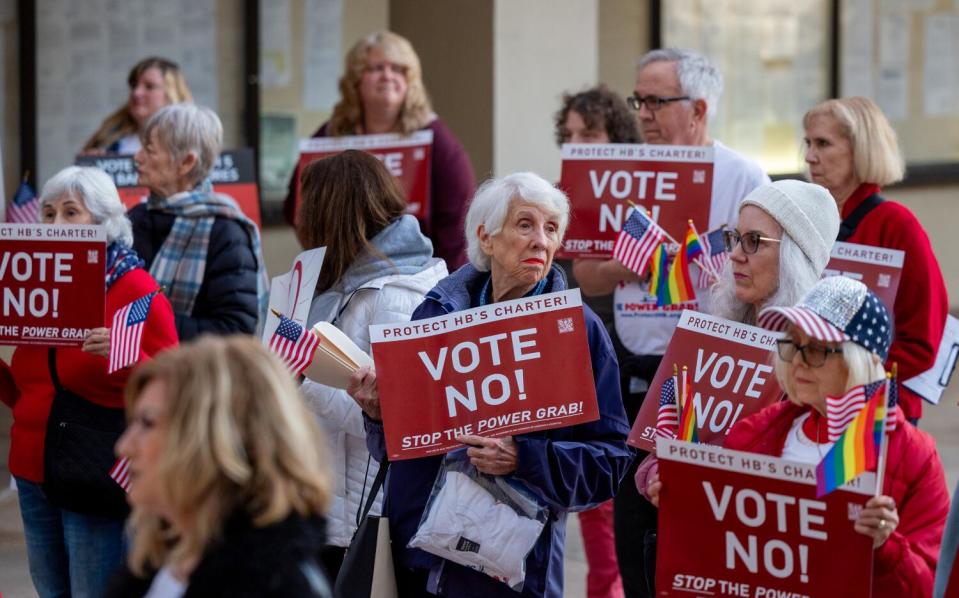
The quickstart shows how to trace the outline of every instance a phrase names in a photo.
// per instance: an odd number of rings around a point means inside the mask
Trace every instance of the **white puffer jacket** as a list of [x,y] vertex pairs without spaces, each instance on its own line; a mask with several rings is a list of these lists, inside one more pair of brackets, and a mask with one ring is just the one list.
[[[326,434],[335,482],[335,495],[329,516],[327,533],[329,545],[347,547],[356,529],[356,518],[362,496],[365,501],[379,466],[378,462],[368,457],[361,410],[352,398],[343,390],[333,388],[305,379],[301,391]],[[327,291],[322,295],[326,313],[320,314],[311,309],[309,325],[319,321],[331,321],[363,350],[370,354],[369,326],[373,324],[407,322],[415,309],[424,299],[425,294],[448,274],[443,260],[434,259],[417,274],[384,276],[367,281],[354,290],[347,292]],[[382,499],[379,495],[370,513],[380,514]],[[339,293],[339,301],[330,301],[330,293]],[[384,264],[383,271],[390,272],[389,266]],[[312,307],[319,307],[319,296]]]

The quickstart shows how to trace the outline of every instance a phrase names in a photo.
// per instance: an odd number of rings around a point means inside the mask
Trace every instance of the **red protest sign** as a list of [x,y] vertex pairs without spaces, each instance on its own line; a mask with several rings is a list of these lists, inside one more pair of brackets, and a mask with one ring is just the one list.
[[704,443],[721,445],[732,426],[738,421],[781,399],[783,395],[773,373],[772,359],[775,354],[775,335],[766,330],[685,309],[654,377],[628,439],[628,444],[651,452],[656,440],[656,424],[661,388],[666,378],[673,375],[673,363],[679,367],[688,366],[687,375],[696,412],[699,440]]
[[561,254],[564,258],[607,258],[611,255],[615,240],[630,210],[629,201],[652,213],[652,217],[678,242],[685,236],[687,223],[690,218],[704,231],[708,227],[712,187],[714,150],[707,147],[618,144],[563,144],[560,187],[570,198],[572,211]]
[[339,153],[349,149],[366,151],[379,159],[398,180],[405,193],[408,204],[406,211],[421,220],[427,219],[430,212],[430,185],[433,132],[429,130],[421,130],[407,136],[396,134],[369,135],[311,138],[300,142],[300,156],[296,172],[297,179],[295,187],[295,213],[298,213],[300,198],[300,187],[299,174],[306,165],[315,160]]
[[697,596],[801,597],[818,596],[869,597],[871,592],[872,562],[872,538],[854,531],[854,522],[875,487],[875,474],[869,473],[820,499],[816,499],[815,465],[801,464],[766,456],[661,438],[656,442],[662,486],[659,503],[656,574],[656,596]]
[[[261,222],[259,194],[252,148],[244,148],[237,150],[225,150],[219,155],[209,175],[212,182],[214,192],[230,196],[237,204],[241,211],[259,227]],[[93,156],[82,155],[76,157],[75,165],[99,167],[112,177],[124,204],[128,209],[146,200],[150,190],[138,184],[138,175],[132,155],[105,154]]]
[[0,344],[13,345],[80,346],[87,331],[92,328],[104,326],[106,236],[102,227],[83,225],[0,224],[0,338]]
[[370,332],[389,459],[400,460],[447,452],[461,446],[454,438],[462,433],[498,437],[592,421],[599,418],[580,295],[578,289],[503,302],[438,317],[401,324],[371,325]]
[[822,276],[845,276],[862,282],[880,298],[888,309],[892,312],[901,276],[905,251],[837,241],[833,246],[830,259]]

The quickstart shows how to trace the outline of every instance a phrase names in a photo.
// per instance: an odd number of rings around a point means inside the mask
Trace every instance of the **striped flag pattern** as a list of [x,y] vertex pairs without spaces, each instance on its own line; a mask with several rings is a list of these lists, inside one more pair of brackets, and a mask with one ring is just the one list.
[[129,462],[126,457],[122,457],[116,461],[116,462],[109,472],[110,477],[126,492],[129,493],[130,489],[130,481]]
[[656,430],[659,436],[667,438],[675,438],[679,425],[679,416],[678,407],[676,399],[676,386],[673,377],[668,377],[662,385],[660,395],[661,395],[657,417]]
[[828,429],[828,442],[835,443],[859,413],[866,402],[880,387],[885,385],[886,381],[884,379],[864,386],[858,386],[850,390],[841,397],[826,396],[826,410]]
[[650,258],[664,238],[664,231],[640,209],[633,209],[620,231],[613,249],[613,257],[622,263],[625,267],[639,275],[643,275]]
[[[886,414],[887,418],[886,423],[886,432],[889,433],[895,430],[897,426],[895,414],[899,396],[897,376],[892,375],[889,379],[887,410]],[[893,371],[897,369],[894,366]]]
[[280,314],[280,322],[270,341],[270,348],[283,360],[294,376],[299,376],[302,371],[312,362],[319,339],[312,331],[307,331],[297,323]]
[[783,330],[788,327],[790,321],[794,322],[808,335],[819,340],[830,342],[842,342],[848,339],[844,333],[811,310],[800,306],[801,307],[780,307],[764,310],[759,316],[758,326],[772,330]]
[[[874,471],[878,463],[880,445],[877,445],[875,432],[877,413],[880,404],[885,401],[885,393],[875,393],[867,401],[843,433],[816,468],[817,499],[847,483],[866,471]],[[880,418],[885,418],[885,413],[879,413]]]
[[137,362],[139,358],[143,329],[148,315],[152,300],[158,291],[155,291],[134,301],[118,310],[114,315],[110,332],[110,342],[108,374],[112,373]]
[[[706,267],[717,274],[721,273],[728,258],[723,241],[723,228],[718,228],[714,230],[706,233],[700,240],[703,250],[703,254],[701,261]],[[700,267],[697,282],[698,288],[709,288],[713,282],[713,274],[708,270]]]
[[22,180],[10,204],[8,204],[6,212],[6,222],[11,223],[35,223],[39,221],[39,203],[35,193],[26,180]]

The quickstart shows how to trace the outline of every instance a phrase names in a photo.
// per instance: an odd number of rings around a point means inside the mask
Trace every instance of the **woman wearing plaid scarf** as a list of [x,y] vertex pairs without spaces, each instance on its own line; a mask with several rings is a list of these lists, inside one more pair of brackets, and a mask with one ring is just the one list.
[[208,177],[222,145],[222,125],[214,111],[189,103],[166,106],[150,118],[142,134],[142,148],[135,157],[140,183],[151,191],[149,199],[128,212],[133,225],[134,246],[154,277],[164,287],[174,309],[180,340],[187,341],[203,333],[254,333],[266,306],[268,285],[258,229],[240,210],[231,198],[214,193]]

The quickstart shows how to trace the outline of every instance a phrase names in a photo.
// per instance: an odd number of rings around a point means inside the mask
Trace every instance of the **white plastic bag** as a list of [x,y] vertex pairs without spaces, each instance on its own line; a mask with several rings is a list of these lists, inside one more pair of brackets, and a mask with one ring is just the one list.
[[482,572],[520,592],[525,578],[525,560],[542,532],[549,515],[547,508],[539,503],[533,495],[518,482],[507,476],[492,476],[480,473],[469,461],[464,448],[448,454],[440,469],[417,532],[409,543],[409,547],[419,549]]

